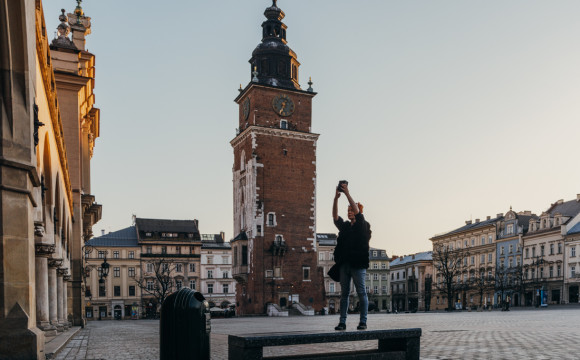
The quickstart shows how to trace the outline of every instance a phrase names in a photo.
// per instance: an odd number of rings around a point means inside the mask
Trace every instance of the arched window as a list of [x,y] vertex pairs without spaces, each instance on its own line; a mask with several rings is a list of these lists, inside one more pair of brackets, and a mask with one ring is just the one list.
[[242,150],[240,160],[240,171],[244,171],[245,169],[245,150]]

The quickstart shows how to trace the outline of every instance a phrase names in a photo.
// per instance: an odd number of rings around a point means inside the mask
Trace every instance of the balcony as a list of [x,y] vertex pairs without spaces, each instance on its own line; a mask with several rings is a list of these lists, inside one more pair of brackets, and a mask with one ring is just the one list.
[[237,266],[233,266],[232,271],[232,276],[234,280],[240,283],[246,283],[248,278],[248,265],[239,265]]

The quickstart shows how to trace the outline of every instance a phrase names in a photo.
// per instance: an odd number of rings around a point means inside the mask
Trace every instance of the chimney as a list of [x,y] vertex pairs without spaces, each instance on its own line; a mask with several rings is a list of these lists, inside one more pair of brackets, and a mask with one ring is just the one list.
[[488,216],[487,215],[486,220],[490,220],[491,218],[491,216]]
[[564,200],[563,199],[559,199],[556,204],[559,205],[563,204]]
[[412,257],[413,261],[415,258],[415,254],[413,254]]
[[476,224],[480,222],[480,219],[478,218],[474,220],[476,221],[475,222]]
[[105,234],[105,229],[101,229],[101,235],[104,236]]
[[225,232],[221,231],[223,232],[220,232],[218,239],[217,243],[218,242],[219,243],[223,243],[225,239]]
[[503,217],[503,213],[499,213],[495,216],[499,218],[502,217]]
[[468,225],[472,224],[472,220],[469,220],[465,221],[465,224]]
[[198,219],[194,219],[193,221],[198,231],[199,231],[199,224],[198,226],[199,222]]

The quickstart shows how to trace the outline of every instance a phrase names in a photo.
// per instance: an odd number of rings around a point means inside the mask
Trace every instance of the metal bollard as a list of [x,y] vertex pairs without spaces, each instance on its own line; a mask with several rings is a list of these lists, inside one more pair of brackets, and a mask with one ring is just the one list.
[[174,293],[167,297],[163,304],[161,309],[160,332],[160,360],[199,359],[210,359],[210,343],[211,321],[208,303],[203,295],[188,288],[182,288],[178,292]]

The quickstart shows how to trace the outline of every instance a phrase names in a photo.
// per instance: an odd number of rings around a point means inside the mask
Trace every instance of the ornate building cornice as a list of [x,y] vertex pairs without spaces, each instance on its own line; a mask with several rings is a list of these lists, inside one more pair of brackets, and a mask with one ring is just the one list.
[[73,213],[72,186],[71,186],[69,170],[64,139],[64,135],[61,117],[56,91],[56,82],[52,64],[48,59],[51,58],[49,45],[46,34],[46,27],[42,5],[36,9],[36,43],[37,57],[42,77],[52,124],[53,132],[57,146],[58,155],[61,163],[63,174],[63,179],[67,195],[69,208],[70,212]]
[[236,147],[248,137],[254,135],[264,135],[280,137],[300,140],[311,141],[315,142],[319,138],[319,134],[302,132],[285,129],[264,127],[255,125],[251,125],[230,142],[232,147]]

